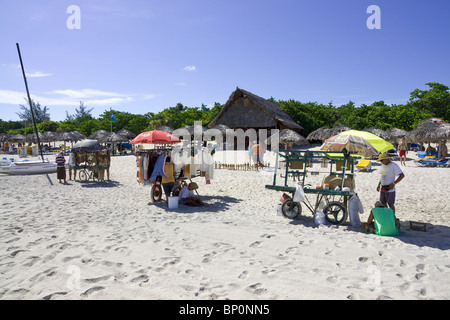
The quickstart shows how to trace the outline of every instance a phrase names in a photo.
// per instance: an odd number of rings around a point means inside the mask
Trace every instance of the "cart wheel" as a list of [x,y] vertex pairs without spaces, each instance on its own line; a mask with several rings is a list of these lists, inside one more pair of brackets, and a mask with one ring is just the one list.
[[336,201],[333,201],[328,203],[324,206],[323,211],[325,215],[325,218],[329,223],[337,225],[338,224],[344,223],[347,219],[348,214],[347,210],[344,205],[340,202]]
[[292,201],[294,200],[290,198],[288,199],[287,199],[283,202],[281,207],[282,213],[285,217],[290,219],[294,219],[301,214],[302,209],[300,203]]
[[176,185],[172,190],[172,196],[179,196],[180,190],[181,192],[182,186],[180,185]]
[[151,200],[154,202],[160,201],[162,196],[162,189],[160,184],[154,184],[151,189]]
[[79,172],[79,179],[82,181],[87,181],[87,175],[85,171],[83,170]]

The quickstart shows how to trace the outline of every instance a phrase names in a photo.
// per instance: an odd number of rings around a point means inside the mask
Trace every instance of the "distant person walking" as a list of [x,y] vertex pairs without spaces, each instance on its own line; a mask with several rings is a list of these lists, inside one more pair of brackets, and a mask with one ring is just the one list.
[[400,144],[398,146],[399,152],[400,162],[401,166],[403,161],[403,165],[407,166],[406,165],[406,160],[407,148],[407,144],[404,137],[401,140]]
[[64,183],[67,183],[66,178],[66,172],[65,163],[66,161],[64,157],[63,152],[61,152],[56,158],[55,160],[57,164],[57,179],[59,179],[59,182],[62,183],[62,181],[60,180],[64,179]]

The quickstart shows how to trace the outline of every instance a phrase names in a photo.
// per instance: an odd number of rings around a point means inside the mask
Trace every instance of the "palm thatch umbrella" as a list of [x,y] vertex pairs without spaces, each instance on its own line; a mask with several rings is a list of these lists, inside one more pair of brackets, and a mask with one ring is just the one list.
[[25,136],[21,134],[13,134],[9,136],[7,137],[9,138],[7,138],[9,142],[19,142],[26,141],[26,136]]
[[390,135],[385,131],[377,128],[367,128],[369,129],[365,129],[362,131],[366,131],[371,133],[385,140],[389,140],[390,139]]
[[168,126],[163,125],[156,129],[157,131],[161,131],[171,133],[175,130],[174,129]]
[[130,140],[131,140],[136,137],[136,136],[137,135],[132,132],[126,129],[122,129],[117,132],[117,134],[118,134],[129,139]]
[[99,139],[108,134],[109,134],[109,132],[104,130],[98,130],[96,131],[89,136],[88,139],[95,140]]
[[57,135],[58,142],[59,141],[74,141],[76,140],[76,136],[71,132],[62,132]]
[[337,126],[339,127],[335,127],[328,129],[330,130],[326,130],[325,134],[327,135],[324,140],[325,140],[331,137],[332,136],[337,135],[345,131],[351,130],[352,129],[346,126]]
[[216,129],[218,130],[224,135],[225,135],[227,131],[225,130],[229,130],[231,129],[227,126],[223,124],[219,124],[217,125],[212,129]]
[[307,140],[319,140],[323,141],[329,138],[342,132],[350,130],[350,128],[346,126],[338,126],[340,127],[336,127],[330,128],[322,127],[314,131],[307,136]]
[[308,140],[304,137],[296,132],[290,129],[282,129],[279,136],[280,138],[280,142],[285,143],[305,144],[308,144]]
[[196,124],[189,126],[184,126],[179,129],[185,129],[192,135],[196,132],[201,132],[203,134],[207,129],[204,127],[200,125],[194,125]]
[[330,129],[325,127],[321,127],[317,129],[308,134],[309,135],[305,138],[310,141],[317,140],[322,140],[321,138],[323,134],[324,130]]
[[79,141],[84,139],[86,138],[85,135],[76,130],[71,132],[73,136],[76,140],[74,141]]
[[408,133],[405,137],[408,142],[423,143],[438,142],[441,140],[446,140],[450,139],[450,123],[445,122],[441,119],[435,118],[429,118],[419,123],[417,128]]
[[10,134],[6,133],[0,133],[0,142],[6,142],[8,137],[9,137]]
[[394,141],[397,139],[399,139],[405,137],[408,132],[404,130],[396,128],[392,128],[386,131],[389,135],[389,137],[388,141]]
[[110,143],[119,142],[128,142],[129,140],[128,138],[120,134],[112,132],[98,139],[97,138],[98,142],[103,143],[112,142]]
[[71,142],[72,146],[74,141],[75,142],[80,140],[82,139],[81,135],[83,135],[77,131],[72,131],[70,132],[62,132],[57,134],[56,136],[56,140],[59,141],[64,141],[64,151],[66,148],[66,142]]

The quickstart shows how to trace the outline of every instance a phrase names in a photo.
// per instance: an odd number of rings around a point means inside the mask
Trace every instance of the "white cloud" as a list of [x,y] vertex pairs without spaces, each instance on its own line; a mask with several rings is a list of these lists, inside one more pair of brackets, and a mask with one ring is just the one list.
[[[77,106],[81,101],[86,105],[119,105],[135,101],[152,99],[157,96],[153,94],[123,94],[92,89],[86,89],[76,90],[69,89],[65,90],[57,90],[37,95],[31,94],[32,99],[44,106]],[[6,90],[0,90],[0,104],[16,105],[19,104],[26,104],[26,93],[18,91]]]
[[26,98],[26,93],[22,92],[7,90],[0,90],[0,104],[25,104],[27,100],[23,100]]
[[26,73],[26,76],[30,78],[34,78],[45,77],[51,76],[54,74],[45,73],[38,71],[37,72],[31,73]]
[[58,94],[66,96],[70,98],[83,99],[95,97],[124,97],[125,95],[113,92],[108,92],[99,90],[91,89],[86,89],[76,90],[69,89],[65,90],[56,90],[52,92]]
[[182,70],[187,71],[196,71],[196,67],[194,66],[187,66]]
[[180,86],[186,86],[186,83],[182,82],[177,82],[179,83],[175,83],[175,85]]

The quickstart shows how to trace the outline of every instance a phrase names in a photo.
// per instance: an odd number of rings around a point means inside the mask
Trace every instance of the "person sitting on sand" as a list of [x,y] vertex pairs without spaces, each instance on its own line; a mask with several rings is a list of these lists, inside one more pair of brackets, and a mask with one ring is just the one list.
[[436,162],[440,162],[445,160],[447,157],[448,150],[446,144],[446,140],[442,140],[441,143],[441,147],[440,145],[439,150],[438,159],[436,159]]
[[195,182],[191,182],[189,185],[182,188],[180,192],[179,193],[179,201],[187,205],[194,206],[203,206],[204,204],[199,197],[195,195],[193,190],[194,190],[198,189],[198,185]]
[[[375,203],[375,207],[371,211],[367,223],[363,224],[367,231],[371,233],[375,233],[379,235],[398,235],[398,231],[400,228],[400,220],[396,218],[394,212],[391,208],[387,208],[380,200]],[[375,224],[375,220],[379,222],[378,224]],[[383,225],[381,225],[381,221],[383,221]]]

